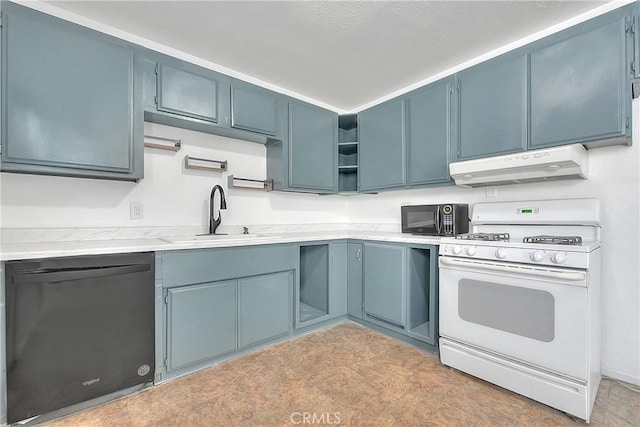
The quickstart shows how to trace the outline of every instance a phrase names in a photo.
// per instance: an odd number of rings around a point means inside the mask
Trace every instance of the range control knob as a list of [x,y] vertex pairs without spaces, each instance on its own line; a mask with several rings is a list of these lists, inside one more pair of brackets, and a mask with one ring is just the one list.
[[455,255],[457,255],[461,254],[462,250],[462,247],[459,245],[454,245],[452,249],[452,253]]
[[530,254],[530,259],[535,262],[539,262],[543,260],[544,258],[544,252],[539,250],[538,250]]
[[557,264],[561,264],[565,262],[567,259],[567,253],[565,252],[557,252],[551,257],[551,261]]
[[476,254],[476,247],[472,246],[468,247],[467,247],[465,251],[468,256],[472,256]]
[[507,254],[507,252],[505,248],[498,248],[495,252],[495,254],[496,258],[501,259],[502,259],[506,258]]

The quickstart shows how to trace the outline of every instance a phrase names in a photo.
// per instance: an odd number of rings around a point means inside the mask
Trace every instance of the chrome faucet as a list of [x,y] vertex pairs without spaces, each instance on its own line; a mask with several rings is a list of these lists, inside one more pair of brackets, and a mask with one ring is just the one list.
[[220,194],[220,210],[227,210],[225,195],[223,189],[220,185],[215,185],[212,190],[210,196],[210,207],[209,230],[209,234],[216,234],[216,229],[220,226],[221,222],[221,214],[218,210],[218,218],[214,220],[214,202],[215,194],[218,190]]

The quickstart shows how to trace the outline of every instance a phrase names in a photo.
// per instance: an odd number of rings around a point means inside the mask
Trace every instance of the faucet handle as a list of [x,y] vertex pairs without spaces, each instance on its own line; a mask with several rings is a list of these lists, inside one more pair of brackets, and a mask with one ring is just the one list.
[[243,234],[249,234],[249,232],[248,227],[243,227]]

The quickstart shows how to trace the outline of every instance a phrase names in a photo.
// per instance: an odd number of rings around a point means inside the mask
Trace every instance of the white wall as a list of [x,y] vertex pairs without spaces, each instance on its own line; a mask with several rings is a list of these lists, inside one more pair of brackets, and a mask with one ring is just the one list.
[[[213,185],[221,184],[227,193],[228,209],[222,213],[224,225],[337,223],[386,223],[399,224],[401,204],[455,202],[472,203],[486,201],[595,197],[601,200],[603,207],[602,241],[603,249],[603,371],[608,375],[640,385],[640,142],[639,131],[634,135],[632,148],[617,146],[590,150],[589,179],[549,183],[514,185],[497,187],[497,199],[487,199],[485,189],[467,189],[456,187],[394,191],[376,195],[340,196],[323,196],[275,192],[267,193],[227,188],[226,173],[184,170],[183,161],[185,154],[229,161],[229,172],[237,176],[260,179],[265,179],[265,146],[159,125],[146,123],[146,134],[183,139],[183,149],[176,153],[145,148],[145,177],[139,184],[111,181],[0,173],[1,204],[0,225],[7,228],[20,227],[28,228],[177,226],[206,227],[208,212],[208,196]],[[130,201],[142,201],[144,208],[144,220],[131,220],[129,216]],[[640,129],[640,99],[634,102],[634,129]]]
[[[346,223],[346,199],[339,196],[322,196],[293,193],[265,192],[227,188],[227,174],[245,178],[266,179],[266,149],[263,145],[149,123],[145,123],[145,134],[170,138],[182,139],[182,149],[176,153],[167,151],[145,148],[145,177],[140,183],[2,173],[0,182],[2,211],[0,217],[0,225],[7,228],[72,227],[202,226],[204,230],[208,223],[208,205],[210,190],[218,183],[225,189],[228,209],[222,212],[223,225]],[[188,154],[192,156],[228,161],[228,173],[184,169],[184,157]],[[142,201],[144,218],[140,220],[130,220],[129,205],[132,201]]]
[[[592,197],[600,199],[603,208],[602,229],[603,271],[603,356],[602,367],[605,374],[640,385],[640,168],[640,100],[634,100],[633,126],[635,130],[632,147],[615,146],[589,150],[589,179],[565,181],[550,183],[526,184],[474,189],[455,187],[388,192],[374,196],[359,195],[349,198],[348,217],[350,221],[365,223],[400,223],[400,206],[404,204],[422,204],[452,202],[469,203],[493,201],[529,200]],[[497,198],[487,198],[487,192],[497,189]]]

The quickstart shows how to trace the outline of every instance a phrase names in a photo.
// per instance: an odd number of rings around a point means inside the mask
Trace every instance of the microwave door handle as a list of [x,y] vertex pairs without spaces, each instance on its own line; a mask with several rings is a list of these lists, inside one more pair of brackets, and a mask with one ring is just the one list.
[[439,235],[441,234],[440,208],[439,207],[436,209],[435,224],[436,234]]

